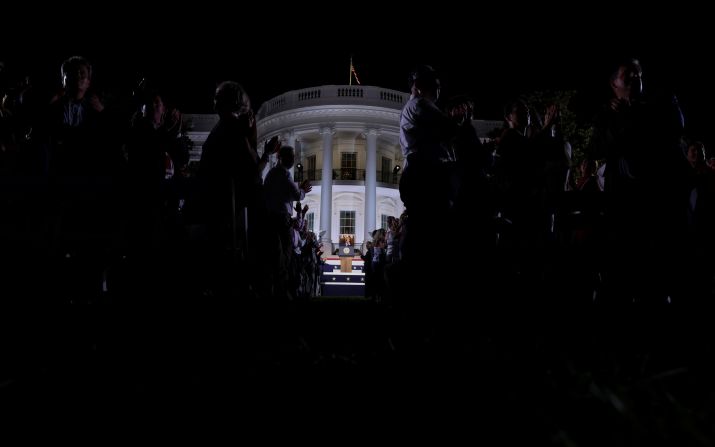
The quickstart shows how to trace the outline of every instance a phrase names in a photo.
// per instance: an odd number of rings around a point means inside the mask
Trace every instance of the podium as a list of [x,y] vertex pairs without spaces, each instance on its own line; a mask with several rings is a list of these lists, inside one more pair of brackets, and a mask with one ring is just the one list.
[[352,243],[352,235],[341,235],[339,242],[338,255],[340,259],[340,271],[344,273],[352,273],[352,263],[355,252],[354,251],[354,247]]

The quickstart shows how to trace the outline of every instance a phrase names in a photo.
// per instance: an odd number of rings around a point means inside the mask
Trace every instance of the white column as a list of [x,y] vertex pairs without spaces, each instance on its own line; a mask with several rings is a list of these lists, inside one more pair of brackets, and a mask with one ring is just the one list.
[[296,137],[294,142],[295,146],[294,145],[296,156],[296,164],[300,161],[302,160],[302,142],[300,138]]
[[332,211],[332,153],[332,141],[334,129],[330,127],[321,127],[320,131],[323,141],[323,161],[321,189],[320,230],[325,232],[321,241],[323,245],[323,251],[325,255],[332,255],[331,227]]
[[377,141],[378,132],[374,129],[368,129],[366,133],[367,146],[365,172],[365,221],[364,226],[365,236],[364,241],[370,240],[372,231],[376,229],[376,191]]

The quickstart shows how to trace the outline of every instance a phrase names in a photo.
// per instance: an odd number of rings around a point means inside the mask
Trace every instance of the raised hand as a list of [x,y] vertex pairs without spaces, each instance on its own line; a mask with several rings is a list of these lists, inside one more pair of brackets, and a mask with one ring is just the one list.
[[169,116],[167,126],[167,128],[170,132],[178,134],[180,132],[182,123],[182,117],[181,113],[178,109],[174,108],[169,112]]
[[614,111],[619,112],[624,110],[630,106],[630,100],[629,100],[625,98],[613,98],[610,102],[610,108]]
[[309,180],[304,180],[300,185],[300,189],[301,189],[306,192],[304,193],[309,193],[312,189],[312,187]]
[[266,153],[270,155],[276,153],[280,150],[281,144],[280,140],[279,140],[278,136],[275,136],[265,143],[264,148],[264,154],[267,154]]
[[104,110],[104,106],[99,98],[96,94],[92,94],[88,99],[90,105],[94,110],[98,112],[102,112]]
[[275,136],[269,140],[265,142],[264,146],[264,150],[260,162],[267,163],[270,156],[271,155],[279,151],[281,144],[277,136]]
[[552,104],[547,107],[545,114],[544,123],[544,128],[547,128],[556,123],[555,123],[557,116],[558,118],[559,109],[557,104]]

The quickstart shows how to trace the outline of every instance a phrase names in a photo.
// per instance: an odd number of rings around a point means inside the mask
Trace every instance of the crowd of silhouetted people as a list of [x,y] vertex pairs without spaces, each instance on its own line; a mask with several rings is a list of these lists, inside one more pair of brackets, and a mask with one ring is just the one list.
[[[629,58],[614,64],[606,80],[610,95],[594,119],[580,158],[575,157],[559,104],[545,104],[541,110],[521,98],[505,104],[503,129],[492,135],[478,135],[473,124],[474,102],[460,95],[439,103],[440,78],[430,66],[420,66],[409,76],[410,97],[402,111],[399,126],[404,168],[399,186],[406,213],[388,218],[388,228],[375,229],[362,249],[367,297],[396,309],[468,308],[486,302],[501,305],[604,303],[698,303],[713,297],[715,155],[700,142],[688,137],[683,115],[674,96],[648,96],[642,87],[640,62]],[[158,300],[242,296],[279,303],[319,296],[323,246],[308,228],[300,202],[311,189],[310,181],[295,182],[290,171],[296,161],[294,149],[273,138],[259,148],[254,114],[248,94],[238,83],[229,80],[217,86],[213,103],[219,120],[203,146],[200,163],[192,167],[182,116],[157,80],[143,79],[129,97],[107,107],[92,86],[92,64],[78,55],[61,64],[62,88],[50,96],[39,93],[27,77],[10,75],[3,64],[0,165],[3,260],[6,265],[2,299],[89,303],[107,299],[130,302],[148,296]]]
[[[160,303],[170,300],[237,295],[266,298],[295,299],[319,295],[320,248],[313,233],[307,231],[303,209],[298,220],[293,217],[293,200],[301,200],[311,188],[307,181],[296,187],[288,171],[294,163],[294,150],[272,138],[259,156],[257,151],[255,120],[248,96],[238,83],[227,81],[217,87],[214,104],[220,120],[205,143],[199,166],[189,166],[190,139],[186,136],[182,116],[159,81],[143,78],[130,96],[107,108],[92,86],[92,65],[87,59],[75,55],[61,65],[61,88],[50,96],[37,92],[28,77],[17,77],[2,65],[2,150],[0,154],[3,260],[8,267],[3,276],[3,300],[90,303],[105,301]],[[272,155],[277,159],[264,178],[263,173]]]

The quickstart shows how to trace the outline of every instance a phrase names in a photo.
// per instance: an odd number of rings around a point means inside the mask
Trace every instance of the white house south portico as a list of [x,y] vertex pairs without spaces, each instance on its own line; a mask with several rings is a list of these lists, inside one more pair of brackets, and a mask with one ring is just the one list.
[[352,234],[357,246],[369,239],[373,230],[385,227],[386,216],[399,216],[404,210],[398,191],[400,168],[403,162],[399,141],[399,118],[401,109],[409,97],[407,93],[370,86],[336,86],[332,85],[291,91],[265,102],[257,112],[259,146],[277,134],[285,144],[295,146],[296,154],[295,181],[309,179],[314,187],[303,202],[309,206],[308,219],[309,229],[317,233],[324,231],[322,241],[325,253],[332,253],[341,234]]

